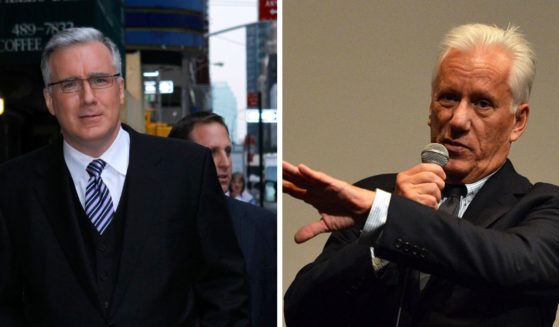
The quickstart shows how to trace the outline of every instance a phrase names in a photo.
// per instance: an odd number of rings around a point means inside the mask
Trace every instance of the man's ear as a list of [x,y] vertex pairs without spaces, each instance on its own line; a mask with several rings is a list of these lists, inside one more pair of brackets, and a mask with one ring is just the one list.
[[55,116],[55,114],[52,101],[52,97],[48,89],[48,87],[45,87],[43,90],[43,94],[45,101],[47,107],[50,114],[54,116]]
[[119,91],[120,105],[123,105],[125,100],[124,80],[124,78],[118,78],[119,84]]
[[528,103],[520,104],[515,114],[515,120],[513,128],[511,132],[510,139],[510,143],[514,142],[519,139],[527,127],[530,109]]

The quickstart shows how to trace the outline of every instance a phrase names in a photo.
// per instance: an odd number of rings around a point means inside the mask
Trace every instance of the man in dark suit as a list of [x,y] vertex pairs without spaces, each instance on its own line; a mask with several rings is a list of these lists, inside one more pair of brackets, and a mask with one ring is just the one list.
[[244,280],[242,255],[236,241],[209,151],[197,145],[138,134],[120,122],[119,107],[124,101],[124,84],[121,74],[120,54],[115,44],[93,28],[72,28],[53,36],[44,49],[41,67],[45,84],[44,95],[48,109],[60,123],[62,139],[48,146],[4,164],[0,169],[0,326],[193,326],[198,323],[202,326],[248,326],[248,294]]
[[511,144],[519,138],[526,128],[529,114],[528,99],[535,71],[533,53],[524,37],[513,26],[503,30],[493,26],[472,24],[456,27],[445,37],[433,81],[428,123],[431,129],[431,141],[441,143],[449,151],[449,160],[445,167],[430,163],[423,163],[398,174],[375,176],[351,185],[301,165],[296,167],[284,162],[284,191],[315,206],[323,219],[302,227],[295,236],[296,241],[303,242],[322,232],[333,232],[320,256],[301,270],[285,295],[285,319],[289,326],[552,326],[559,296],[559,188],[541,182],[534,185],[517,173],[508,159]]
[[[252,326],[276,326],[276,259],[276,216],[269,211],[227,196],[226,199],[236,236],[245,259],[247,276],[250,290],[250,310]],[[232,176],[231,143],[228,129],[222,117],[212,112],[196,112],[185,117],[174,125],[169,137],[189,140],[207,147],[211,150],[214,162],[223,192],[227,192]]]

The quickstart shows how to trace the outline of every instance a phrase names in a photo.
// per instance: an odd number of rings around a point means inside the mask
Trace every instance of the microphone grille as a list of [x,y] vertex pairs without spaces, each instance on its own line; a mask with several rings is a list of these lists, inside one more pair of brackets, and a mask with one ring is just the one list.
[[424,148],[421,153],[421,163],[433,163],[444,167],[447,163],[449,159],[449,155],[447,150],[442,144],[436,143],[428,143]]

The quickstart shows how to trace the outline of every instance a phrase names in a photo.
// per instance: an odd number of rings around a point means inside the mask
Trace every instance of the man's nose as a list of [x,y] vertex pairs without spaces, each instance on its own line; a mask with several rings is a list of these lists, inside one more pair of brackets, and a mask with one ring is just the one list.
[[226,153],[222,152],[220,152],[218,156],[217,165],[218,167],[223,168],[227,168],[230,166],[230,162],[229,158]]
[[470,129],[471,123],[471,118],[472,110],[471,105],[466,99],[462,99],[456,107],[452,111],[452,116],[449,122],[451,129],[457,131],[466,131]]
[[90,83],[86,80],[82,80],[81,83],[81,92],[82,98],[85,103],[91,103],[95,101],[95,95],[94,91],[89,84]]

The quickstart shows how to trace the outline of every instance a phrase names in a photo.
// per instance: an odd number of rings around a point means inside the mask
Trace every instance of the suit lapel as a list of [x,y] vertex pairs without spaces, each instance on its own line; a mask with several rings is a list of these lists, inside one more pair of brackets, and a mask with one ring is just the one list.
[[495,175],[490,178],[476,196],[464,214],[463,219],[471,222],[476,225],[483,227],[488,227],[493,224],[514,206],[518,199],[530,189],[531,185],[527,179],[517,173],[508,158],[504,165]]
[[157,217],[159,199],[162,193],[161,184],[150,172],[161,162],[161,158],[156,149],[148,150],[142,143],[141,135],[127,127],[123,126],[130,135],[130,153],[129,164],[126,177],[126,206],[124,214],[126,218],[123,239],[119,271],[113,299],[111,314],[115,313],[123,298],[132,275],[142,252],[144,244],[149,232],[153,217]]
[[74,187],[71,178],[64,161],[62,149],[62,140],[50,146],[50,150],[46,157],[46,162],[37,162],[35,166],[36,182],[35,187],[35,191],[44,209],[56,236],[66,256],[68,262],[72,268],[83,288],[95,307],[100,308],[100,302],[95,287],[95,280],[93,270],[87,258],[86,248],[81,233],[74,206],[74,201],[72,195],[72,187]]
[[[462,219],[466,220],[481,227],[487,228],[492,225],[505,215],[531,187],[531,185],[527,179],[517,173],[508,159],[501,169],[493,176],[489,179],[476,196],[466,211]],[[424,289],[421,293],[422,305],[421,309],[416,314],[428,311],[427,306],[440,308],[445,306],[445,303],[453,290],[454,283],[446,279],[432,275]]]

